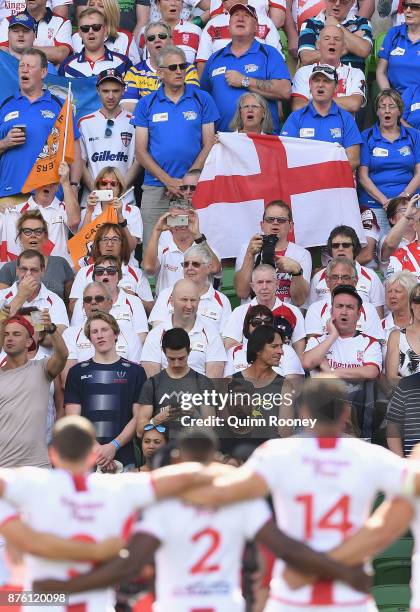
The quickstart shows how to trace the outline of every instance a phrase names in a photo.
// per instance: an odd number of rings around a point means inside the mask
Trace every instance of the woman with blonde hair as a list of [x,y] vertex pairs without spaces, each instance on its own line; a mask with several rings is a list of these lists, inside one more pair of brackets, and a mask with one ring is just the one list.
[[398,385],[399,378],[411,375],[420,372],[420,283],[417,283],[411,290],[409,296],[409,307],[411,318],[411,322],[405,329],[395,330],[391,332],[388,341],[385,366],[386,376],[391,385]]
[[[105,15],[109,32],[108,38],[105,42],[106,47],[111,51],[120,53],[129,57],[133,64],[140,62],[139,52],[137,44],[132,33],[126,30],[119,28],[120,18],[120,8],[118,0],[88,0],[86,6],[90,8],[95,8]],[[72,37],[72,43],[75,54],[82,50],[83,46],[82,40],[79,32],[75,32]]]
[[255,93],[244,93],[238,100],[236,112],[231,122],[230,127],[232,132],[249,133],[272,134],[273,128],[271,114],[265,98]]

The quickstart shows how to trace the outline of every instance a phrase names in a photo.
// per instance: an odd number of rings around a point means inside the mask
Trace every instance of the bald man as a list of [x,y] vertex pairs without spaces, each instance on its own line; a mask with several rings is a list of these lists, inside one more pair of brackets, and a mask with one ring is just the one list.
[[[324,26],[321,31],[316,46],[320,54],[319,64],[326,64],[335,68],[338,75],[338,85],[335,95],[335,102],[343,109],[354,114],[360,110],[366,103],[366,97],[365,76],[362,70],[341,63],[341,57],[346,53],[343,29],[334,25]],[[315,64],[311,64],[298,69],[293,79],[292,96],[292,111],[298,110],[307,104],[311,98],[309,87],[309,78]]]
[[168,315],[165,320],[149,332],[143,347],[141,362],[149,378],[167,367],[168,363],[166,357],[161,349],[161,342],[163,334],[168,330],[174,328],[182,328],[187,332],[190,338],[190,352],[188,358],[188,365],[198,372],[212,378],[222,378],[224,366],[226,359],[226,355],[221,338],[215,327],[205,322],[197,312],[199,301],[199,292],[196,284],[187,279],[181,279],[175,283],[170,300],[173,309],[173,315]]

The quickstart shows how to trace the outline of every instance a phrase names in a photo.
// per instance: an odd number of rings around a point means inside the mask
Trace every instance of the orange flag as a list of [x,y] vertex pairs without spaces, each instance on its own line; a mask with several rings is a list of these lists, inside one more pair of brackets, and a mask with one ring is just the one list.
[[80,260],[88,255],[98,229],[103,223],[111,223],[118,224],[116,210],[110,205],[104,212],[88,224],[82,227],[80,231],[68,240],[68,249],[73,261],[76,272],[80,267]]
[[48,184],[59,182],[58,167],[64,156],[66,162],[70,163],[74,161],[73,115],[70,94],[68,94],[65,102],[48,137],[46,142],[38,156],[22,188],[22,193],[28,193],[38,188]]

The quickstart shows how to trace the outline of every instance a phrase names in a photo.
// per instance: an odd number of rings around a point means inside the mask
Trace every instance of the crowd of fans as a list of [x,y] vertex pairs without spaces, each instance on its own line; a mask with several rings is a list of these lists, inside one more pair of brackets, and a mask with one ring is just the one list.
[[[66,414],[84,415],[96,430],[98,471],[150,471],[152,454],[185,425],[210,424],[219,435],[226,461],[231,461],[239,442],[256,446],[264,439],[289,436],[297,431],[294,423],[303,379],[327,372],[345,380],[353,409],[348,432],[371,441],[385,425],[384,445],[404,457],[420,439],[420,420],[415,399],[420,377],[420,0],[403,0],[393,14],[393,3],[379,2],[379,13],[393,16],[394,24],[379,44],[376,78],[379,94],[371,98],[366,65],[375,41],[370,20],[375,8],[373,0],[328,0],[316,2],[249,0],[140,0],[119,5],[117,0],[43,0],[0,1],[0,52],[17,57],[19,89],[0,103],[0,316],[2,320],[0,367],[0,467],[50,466],[47,450],[53,422]],[[274,194],[252,236],[244,236],[235,262],[222,261],[201,229],[193,200],[201,172],[220,130],[321,140],[343,146],[354,175],[366,239],[362,243],[352,226],[340,225],[331,231],[327,244],[310,250],[292,241],[293,219],[290,207]],[[61,101],[43,85],[48,72],[75,79],[95,76],[100,107],[79,119],[74,128],[75,160],[59,166],[59,182],[21,193],[35,156],[43,147],[61,109]],[[116,214],[116,222],[98,226],[87,256],[75,263],[68,250],[68,239],[110,209]],[[233,305],[226,295],[223,270],[235,265]],[[247,393],[253,401],[237,400],[236,393]],[[201,400],[185,405],[185,397],[199,396]],[[279,404],[270,399],[277,393],[283,396]]]

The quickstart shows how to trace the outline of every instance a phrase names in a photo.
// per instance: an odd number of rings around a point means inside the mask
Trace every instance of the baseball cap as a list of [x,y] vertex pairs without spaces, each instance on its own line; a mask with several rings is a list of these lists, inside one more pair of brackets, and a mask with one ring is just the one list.
[[10,17],[9,22],[8,29],[16,25],[20,25],[30,30],[36,31],[36,23],[32,16],[26,13],[19,13]]
[[332,294],[332,301],[337,295],[344,294],[350,295],[354,297],[355,297],[358,302],[359,306],[359,309],[362,305],[362,299],[359,294],[353,286],[349,285],[339,285],[333,289]]
[[121,73],[115,69],[108,69],[99,73],[96,83],[96,87],[98,87],[103,81],[108,80],[114,80],[125,86],[125,82]]
[[295,328],[296,327],[297,319],[295,314],[289,307],[283,304],[272,311],[273,317],[273,327],[279,332],[282,337],[283,341],[287,343],[291,343],[291,339]]
[[229,13],[231,16],[237,11],[241,9],[247,11],[253,18],[257,20],[257,15],[256,11],[254,7],[248,4],[240,3],[236,3],[230,8]]
[[313,69],[311,74],[309,78],[311,78],[315,75],[318,74],[322,74],[328,78],[328,79],[333,80],[338,83],[338,77],[336,69],[332,66],[328,65],[316,65]]
[[15,314],[4,321],[4,328],[9,324],[13,323],[17,323],[23,327],[27,330],[29,335],[32,340],[32,343],[28,350],[30,352],[35,350],[37,346],[33,338],[35,331],[33,326],[25,317],[21,315]]

